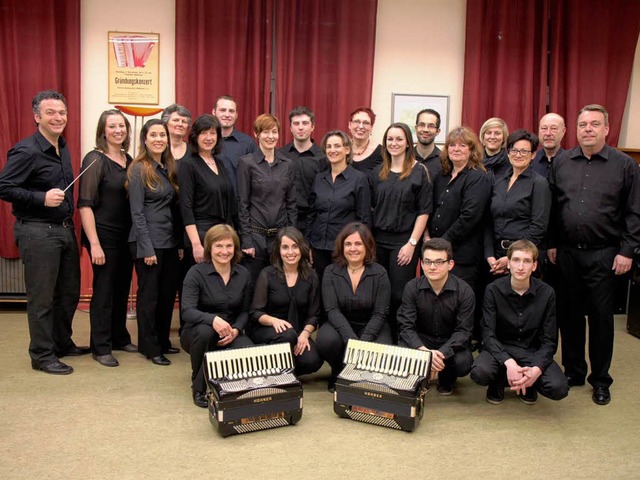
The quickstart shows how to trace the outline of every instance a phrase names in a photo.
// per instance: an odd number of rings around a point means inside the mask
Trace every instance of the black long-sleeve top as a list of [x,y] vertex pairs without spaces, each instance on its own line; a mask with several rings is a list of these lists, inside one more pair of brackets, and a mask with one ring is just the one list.
[[213,325],[213,319],[217,316],[223,319],[242,333],[248,322],[252,293],[252,285],[249,271],[241,265],[232,265],[228,283],[226,285],[211,261],[193,265],[187,273],[183,282],[182,303],[181,309],[186,328],[200,324]]
[[260,153],[259,148],[252,137],[235,129],[234,128],[230,135],[223,138],[223,148],[219,158],[225,166],[234,190],[237,194],[237,173],[239,158],[250,153]]
[[316,175],[310,194],[310,210],[307,220],[306,238],[315,249],[334,250],[336,237],[342,228],[350,222],[359,221],[371,227],[371,195],[369,181],[366,175],[349,165],[345,170],[336,176],[334,183],[331,171],[327,170]]
[[452,182],[451,174],[445,175],[441,172],[435,176],[433,183],[434,205],[434,210],[429,219],[429,233],[432,238],[439,237],[444,238],[452,243],[454,262],[464,265],[472,265],[482,261],[484,229],[483,220],[491,192],[490,182],[487,174],[479,169],[463,169]]
[[[105,154],[97,150],[93,150],[84,157],[82,164],[83,175],[79,179],[79,190],[78,207],[90,207],[94,213],[96,231],[102,247],[116,247],[127,243],[132,223],[129,201],[125,184],[128,170],[112,160]],[[132,158],[126,153],[126,167],[130,165]],[[83,230],[83,243],[88,246],[88,240]]]
[[400,181],[400,173],[390,172],[386,180],[381,180],[379,176],[381,166],[376,167],[371,176],[374,194],[372,202],[373,206],[373,224],[376,243],[382,246],[391,247],[402,245],[408,242],[417,217],[424,214],[429,214],[432,209],[432,186],[425,167],[417,161],[409,176]]
[[227,171],[223,163],[216,158],[216,163],[218,170],[218,175],[210,168],[198,153],[190,152],[179,162],[178,175],[180,194],[180,205],[184,226],[195,225],[202,243],[207,230],[215,225],[222,224],[236,225],[237,221],[237,200]]
[[490,215],[485,227],[485,257],[495,257],[497,251],[503,252],[499,241],[526,239],[541,247],[545,239],[548,227],[551,207],[551,193],[547,180],[537,173],[530,166],[520,174],[509,190],[508,186],[514,169],[510,168],[504,177],[498,178],[491,176],[492,184],[492,194],[490,204]]
[[537,151],[535,156],[531,163],[533,170],[542,176],[546,179],[548,179],[552,163],[556,156],[565,150],[561,148],[557,151],[555,156],[551,157],[547,156],[544,149],[542,148]]
[[360,339],[366,341],[373,341],[377,338],[387,319],[390,300],[390,282],[385,269],[376,262],[365,266],[355,294],[346,266],[333,264],[326,268],[322,280],[322,295],[323,303],[329,322],[336,330],[346,343],[349,339]]
[[[320,297],[321,293],[319,280],[315,271],[311,271],[306,279],[299,275],[293,288],[288,286],[285,277],[281,278],[273,266],[268,266],[261,271],[256,281],[253,299],[250,311],[251,318],[258,324],[259,318],[264,315],[269,315],[290,322],[297,333],[301,333],[305,326],[309,325],[317,327],[321,306]],[[296,311],[296,315],[289,315],[292,304]]]
[[155,249],[163,249],[177,247],[176,229],[174,225],[174,212],[177,194],[170,182],[165,168],[156,163],[155,167],[159,180],[159,185],[154,191],[146,187],[141,174],[143,164],[139,163],[130,167],[131,174],[128,189],[132,223],[132,227],[129,236],[129,242],[136,242],[136,258],[149,257],[155,255]]
[[425,338],[433,345],[438,345],[438,350],[444,354],[445,358],[451,358],[456,351],[463,350],[467,345],[471,336],[474,320],[475,297],[472,289],[467,283],[453,275],[450,274],[440,293],[436,295],[427,278],[423,276],[410,281],[404,288],[402,302],[397,315],[399,331],[399,337],[411,348],[418,348],[425,345],[421,338]]
[[317,174],[324,171],[329,167],[324,153],[321,148],[314,143],[309,149],[302,152],[297,150],[293,142],[286,145],[280,149],[282,153],[293,161],[295,174],[294,179],[298,211],[299,216],[306,215],[310,208],[310,196],[312,185]]
[[241,157],[238,164],[238,204],[242,249],[253,248],[253,243],[251,238],[252,226],[262,229],[279,228],[286,226],[295,226],[297,222],[297,210],[294,179],[295,175],[293,162],[277,150],[272,165],[267,161],[262,153],[251,154]]
[[56,188],[64,190],[74,179],[70,155],[63,137],[59,137],[58,142],[59,156],[54,146],[37,130],[33,135],[20,141],[9,150],[6,165],[0,174],[0,199],[12,203],[12,213],[17,219],[27,221],[54,222],[62,222],[71,218],[74,211],[73,187],[65,192],[65,200],[57,207],[45,207],[45,193],[51,189]]
[[357,161],[353,161],[351,164],[355,169],[364,173],[370,175],[375,168],[382,163],[382,146],[378,145],[371,154],[367,157],[361,160]]
[[499,152],[491,156],[485,154],[485,158],[483,159],[483,163],[488,173],[492,171],[496,178],[500,178],[507,174],[507,172],[511,166],[508,157],[508,155],[505,148],[502,148]]
[[640,168],[632,158],[616,149],[606,145],[601,151],[588,159],[579,147],[563,152],[556,157],[552,165],[549,180],[553,197],[553,213],[554,219],[552,231],[556,238],[551,237],[550,242],[553,246],[575,246],[579,244],[585,244],[592,247],[601,246],[619,246],[621,255],[632,259],[634,250],[640,246]]
[[531,366],[538,366],[543,372],[553,360],[557,344],[555,293],[551,287],[535,277],[530,278],[530,287],[524,295],[520,295],[511,288],[511,275],[498,279],[489,285],[485,292],[482,321],[483,341],[486,349],[501,365],[511,357],[504,347],[509,346],[529,350],[535,350]]

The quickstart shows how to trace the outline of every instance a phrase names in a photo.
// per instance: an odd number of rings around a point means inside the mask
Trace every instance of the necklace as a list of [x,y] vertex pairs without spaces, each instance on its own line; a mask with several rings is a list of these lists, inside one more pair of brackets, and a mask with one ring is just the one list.
[[126,159],[121,151],[116,154],[113,154],[109,152],[105,152],[105,155],[113,161],[119,165],[124,168],[126,165]]
[[363,154],[367,149],[370,143],[370,136],[367,140],[367,141],[362,150],[358,151],[355,150],[355,147],[353,152],[355,156],[358,156]]
[[351,274],[356,274],[360,269],[364,269],[364,265],[361,265],[361,266],[354,268],[352,268],[348,266],[348,269]]

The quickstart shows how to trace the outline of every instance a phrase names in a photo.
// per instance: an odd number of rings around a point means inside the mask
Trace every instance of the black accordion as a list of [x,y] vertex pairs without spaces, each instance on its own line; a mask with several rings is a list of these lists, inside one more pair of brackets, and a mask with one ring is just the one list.
[[290,345],[287,343],[211,352],[206,353],[203,361],[208,383],[209,420],[222,436],[226,436],[296,424],[302,417],[303,392],[301,384],[294,374],[294,364]]
[[356,340],[349,340],[344,359],[346,365],[337,378],[334,396],[334,412],[341,417],[411,432],[415,429],[424,412],[424,402],[431,366],[431,352]]

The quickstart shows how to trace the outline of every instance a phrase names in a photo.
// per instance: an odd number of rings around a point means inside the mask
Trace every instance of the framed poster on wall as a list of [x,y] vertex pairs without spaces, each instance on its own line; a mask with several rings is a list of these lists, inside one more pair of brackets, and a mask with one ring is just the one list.
[[159,105],[159,34],[154,33],[108,32],[108,103],[118,103],[148,105]]
[[403,122],[411,127],[413,134],[413,143],[417,141],[414,128],[416,121],[416,116],[419,111],[428,108],[435,110],[440,114],[441,120],[440,131],[434,143],[444,145],[448,131],[449,100],[449,96],[418,94],[400,94],[392,93],[392,122]]

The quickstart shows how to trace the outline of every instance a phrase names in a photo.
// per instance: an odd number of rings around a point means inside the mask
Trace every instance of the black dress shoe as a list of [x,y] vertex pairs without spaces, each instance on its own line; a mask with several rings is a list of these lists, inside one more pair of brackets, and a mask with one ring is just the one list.
[[134,353],[138,352],[138,350],[137,346],[131,343],[128,344],[120,347],[114,348],[113,349],[113,350],[117,350],[124,351],[130,353]]
[[176,354],[180,352],[180,349],[175,347],[170,347],[162,352],[164,353],[162,354]]
[[524,394],[520,393],[518,394],[518,398],[524,403],[528,405],[533,405],[537,402],[538,398],[538,392],[533,387],[529,387]]
[[108,367],[115,367],[119,366],[119,363],[117,359],[111,354],[100,355],[92,354],[93,359],[95,360],[102,365]]
[[486,394],[486,401],[491,404],[496,405],[501,404],[504,400],[504,386],[501,381],[500,383],[494,382],[489,384]]
[[569,387],[580,386],[584,386],[585,384],[585,379],[580,377],[568,376],[567,377],[567,382]]
[[60,375],[67,375],[73,373],[74,369],[70,366],[58,360],[46,364],[38,366],[33,366],[34,370],[42,371],[49,374]]
[[152,363],[159,365],[166,366],[171,365],[171,361],[167,359],[164,355],[161,354],[161,355],[151,358]]
[[193,390],[192,392],[192,396],[194,404],[199,407],[203,408],[207,408],[208,407],[208,403],[205,392],[200,392]]
[[78,356],[85,355],[91,353],[91,351],[90,347],[85,346],[79,347],[74,345],[64,351],[59,353],[58,356],[60,358],[66,356]]
[[611,399],[609,388],[605,386],[597,386],[593,388],[592,401],[598,405],[606,405],[610,403]]

